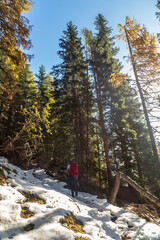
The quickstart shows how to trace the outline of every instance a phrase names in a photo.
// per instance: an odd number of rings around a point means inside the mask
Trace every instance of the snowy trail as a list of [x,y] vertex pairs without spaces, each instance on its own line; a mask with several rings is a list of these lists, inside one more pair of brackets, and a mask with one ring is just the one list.
[[[102,222],[110,221],[119,223],[118,230],[119,233],[124,235],[129,232],[130,236],[131,236],[135,239],[143,239],[143,228],[145,229],[146,222],[144,219],[140,219],[134,214],[128,213],[127,214],[125,210],[112,206],[110,208],[110,204],[104,199],[105,200],[99,199],[101,200],[97,199],[97,197],[87,193],[82,193],[80,192],[78,197],[73,199],[75,201],[74,202],[86,205],[92,209],[90,212],[91,217],[97,220],[99,220],[100,217]],[[59,188],[59,182],[56,187],[56,185],[52,185],[52,180],[50,181],[47,178],[51,179],[41,171],[40,175],[39,176],[39,180],[40,178],[45,186],[47,181],[49,181],[49,182],[48,186],[52,187],[54,186],[56,190],[62,192],[62,190],[60,186]],[[151,230],[153,235],[156,235],[156,230],[152,229],[152,227],[148,229]],[[137,231],[137,226],[140,225],[139,229],[138,227],[138,232],[139,238],[136,237],[135,231]],[[68,189],[64,191],[63,192],[69,196],[71,195],[67,192],[69,191]],[[106,227],[104,224],[104,228],[102,224],[102,228],[106,229]],[[126,221],[126,217],[129,217],[128,221]],[[146,239],[150,239],[148,236]],[[118,236],[115,236],[115,240],[116,238]],[[60,185],[63,186],[63,183]],[[157,238],[160,239],[160,236]],[[106,232],[109,232],[109,228],[108,231]]]
[[[79,193],[78,198],[71,198],[69,190],[63,187],[67,184],[66,183],[58,181],[49,177],[43,169],[36,170],[36,173],[33,177],[33,170],[25,171],[22,170],[9,163],[5,158],[0,157],[0,169],[5,168],[10,170],[3,171],[8,179],[8,185],[0,186],[0,240],[10,240],[8,239],[18,240],[74,240],[78,237],[82,239],[99,240],[105,239],[110,240],[130,239],[137,240],[160,240],[160,226],[150,223],[134,214],[125,211],[121,208],[116,207],[108,203],[106,199],[98,199],[97,197],[87,193]],[[86,234],[78,233],[68,229],[58,221],[69,213],[73,213],[75,217],[83,222]],[[29,202],[24,202],[25,198],[19,191],[20,190],[27,191],[31,193],[37,194],[47,201],[45,204],[41,205],[37,203]],[[31,218],[25,219],[20,216],[21,211],[23,207],[27,207],[35,214]],[[24,232],[24,227],[29,224],[34,225],[33,229]]]

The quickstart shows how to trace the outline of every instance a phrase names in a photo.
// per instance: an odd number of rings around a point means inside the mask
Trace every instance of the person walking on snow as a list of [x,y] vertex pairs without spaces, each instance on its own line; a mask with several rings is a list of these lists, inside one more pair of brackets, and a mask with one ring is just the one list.
[[67,167],[66,173],[67,172],[68,174],[69,186],[71,190],[72,197],[74,197],[78,195],[77,186],[76,181],[77,183],[78,175],[78,164],[76,162],[72,161],[70,161],[70,163]]

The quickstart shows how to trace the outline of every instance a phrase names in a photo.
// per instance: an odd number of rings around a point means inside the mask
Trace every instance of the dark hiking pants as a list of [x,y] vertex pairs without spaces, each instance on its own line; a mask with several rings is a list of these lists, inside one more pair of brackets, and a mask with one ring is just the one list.
[[74,197],[76,194],[76,197],[78,193],[77,190],[77,186],[76,181],[77,181],[75,177],[73,176],[69,176],[69,186],[71,190],[72,197]]

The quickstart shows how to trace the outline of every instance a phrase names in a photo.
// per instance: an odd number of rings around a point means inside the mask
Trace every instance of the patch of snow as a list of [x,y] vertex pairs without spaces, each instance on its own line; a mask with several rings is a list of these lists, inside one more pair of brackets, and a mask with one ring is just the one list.
[[[7,177],[8,185],[0,186],[0,240],[7,240],[11,239],[16,240],[73,240],[77,237],[85,237],[94,240],[100,240],[104,239],[111,240],[121,240],[123,235],[131,239],[138,240],[160,240],[160,228],[157,224],[150,223],[132,213],[127,212],[120,208],[109,204],[106,199],[99,199],[95,196],[87,193],[81,193],[80,191],[78,198],[71,198],[69,190],[64,188],[66,183],[58,181],[49,177],[43,169],[24,171],[12,164],[8,163],[7,159],[0,157],[0,167],[5,167],[11,170],[5,172],[5,176]],[[84,225],[85,234],[73,232],[60,223],[60,219],[72,212]],[[24,202],[25,198],[19,191],[21,190],[36,194],[45,199],[46,203],[42,204],[28,202]],[[21,210],[24,206],[29,208],[34,214],[31,218],[25,219],[20,217]],[[29,231],[25,231],[23,228],[29,224],[33,224],[34,228]]]

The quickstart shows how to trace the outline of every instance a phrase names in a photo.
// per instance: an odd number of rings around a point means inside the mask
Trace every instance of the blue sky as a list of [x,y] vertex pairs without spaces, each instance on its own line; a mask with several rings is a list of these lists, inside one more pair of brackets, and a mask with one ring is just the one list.
[[[59,50],[59,39],[63,34],[63,30],[66,30],[66,24],[71,20],[73,24],[77,26],[80,38],[81,36],[81,30],[86,27],[94,32],[94,24],[95,18],[100,12],[108,21],[108,27],[113,28],[112,35],[118,34],[117,24],[124,24],[126,15],[132,18],[134,17],[140,24],[144,24],[151,33],[156,33],[160,32],[160,23],[156,17],[154,13],[158,10],[156,7],[157,0],[36,0],[30,12],[26,14],[27,18],[30,20],[30,24],[33,25],[32,31],[30,37],[34,46],[29,53],[34,54],[34,58],[30,61],[30,67],[34,74],[38,73],[39,67],[43,64],[45,67],[47,73],[51,71],[51,66],[58,64],[60,60],[56,52]],[[117,56],[122,62],[123,60],[123,55],[128,55],[123,42],[117,40],[116,43],[120,48],[120,50]],[[126,65],[124,61],[122,65]]]

